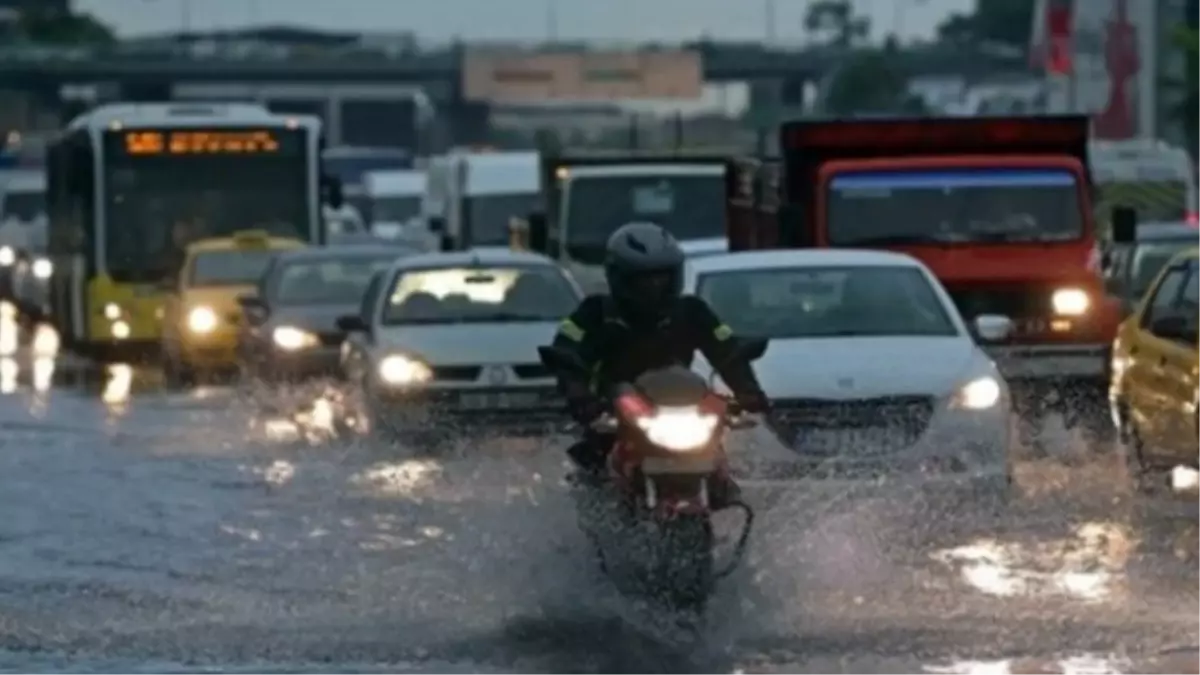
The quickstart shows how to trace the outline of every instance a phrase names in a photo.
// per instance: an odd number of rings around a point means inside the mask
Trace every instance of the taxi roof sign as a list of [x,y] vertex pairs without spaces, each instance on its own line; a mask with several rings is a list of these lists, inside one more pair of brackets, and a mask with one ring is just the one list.
[[238,247],[248,248],[253,247],[266,247],[270,242],[270,234],[265,230],[244,230],[233,233],[232,238],[234,242]]
[[978,152],[985,153],[1002,151],[1008,153],[1062,151],[1088,143],[1088,119],[1084,116],[1015,116],[1011,117],[981,117],[803,121],[785,123],[781,131],[781,146],[787,150],[798,151],[833,152],[872,149],[880,156],[899,154],[941,154],[952,151],[960,153]]

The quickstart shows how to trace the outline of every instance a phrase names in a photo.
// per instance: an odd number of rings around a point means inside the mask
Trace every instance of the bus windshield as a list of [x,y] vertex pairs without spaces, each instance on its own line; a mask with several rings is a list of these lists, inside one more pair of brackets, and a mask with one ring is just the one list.
[[1085,235],[1080,187],[1074,174],[1066,170],[998,169],[912,169],[877,171],[851,171],[834,176],[828,186],[828,241],[833,246],[892,245],[932,243],[1000,243],[1073,241]]
[[566,249],[572,259],[585,263],[596,263],[602,261],[608,237],[618,228],[633,221],[654,222],[664,227],[680,240],[688,240],[721,237],[725,236],[724,173],[715,173],[698,175],[628,175],[571,178],[566,199]]
[[106,258],[109,272],[117,281],[155,281],[172,272],[185,245],[202,238],[227,236],[241,230],[264,230],[272,235],[309,241],[313,238],[309,207],[312,190],[309,185],[307,162],[303,156],[212,155],[208,156],[175,156],[127,159],[110,162],[105,171]]

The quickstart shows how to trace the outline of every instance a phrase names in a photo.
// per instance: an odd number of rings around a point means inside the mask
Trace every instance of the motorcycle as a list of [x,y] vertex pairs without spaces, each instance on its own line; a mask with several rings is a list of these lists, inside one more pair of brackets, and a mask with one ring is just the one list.
[[[574,494],[580,527],[594,547],[602,570],[622,591],[658,597],[676,609],[702,611],[718,580],[732,573],[743,557],[753,523],[754,511],[742,501],[729,506],[744,513],[744,524],[736,539],[730,561],[722,567],[717,566],[710,494],[712,482],[727,479],[728,465],[722,444],[726,430],[752,428],[758,422],[740,411],[734,402],[714,391],[711,383],[685,366],[672,366],[645,372],[633,382],[616,385],[611,393],[612,411],[592,424],[592,432],[616,435],[616,442],[608,458],[607,481],[576,480]],[[541,362],[552,372],[588,373],[588,368],[571,354],[551,347],[539,347]],[[767,340],[743,340],[732,357],[752,361],[762,357],[767,347]]]

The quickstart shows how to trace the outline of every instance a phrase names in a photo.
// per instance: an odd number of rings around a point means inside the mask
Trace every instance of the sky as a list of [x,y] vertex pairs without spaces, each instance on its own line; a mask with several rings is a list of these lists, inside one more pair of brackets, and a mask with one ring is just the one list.
[[[803,43],[803,18],[808,0],[73,0],[77,9],[92,13],[113,26],[124,36],[189,29],[200,30],[283,23],[340,30],[410,31],[434,43],[454,38],[500,40],[536,40],[555,34],[561,39],[609,42],[658,41],[670,43],[708,35],[715,38],[762,41],[769,37],[768,24],[774,24],[774,41],[783,44]],[[950,12],[970,10],[975,0],[853,0],[857,10],[871,18],[875,40],[894,30],[906,40],[932,35],[937,24]]]

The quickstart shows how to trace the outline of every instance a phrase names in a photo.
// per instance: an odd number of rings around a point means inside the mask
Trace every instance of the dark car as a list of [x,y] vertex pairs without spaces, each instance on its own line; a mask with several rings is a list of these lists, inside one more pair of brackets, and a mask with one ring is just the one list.
[[413,249],[382,244],[372,245],[347,245],[297,250],[278,255],[261,278],[255,293],[239,298],[245,318],[241,325],[238,342],[238,357],[243,374],[269,381],[293,380],[338,373],[340,348],[344,335],[336,326],[337,317],[357,311],[363,292],[375,272],[386,268],[397,258],[416,253]]
[[1181,221],[1177,222],[1150,222],[1139,225],[1135,241],[1127,244],[1114,244],[1106,254],[1105,275],[1108,293],[1122,301],[1126,314],[1130,313],[1146,292],[1162,268],[1174,255],[1187,248],[1195,246],[1200,232],[1196,225]]

